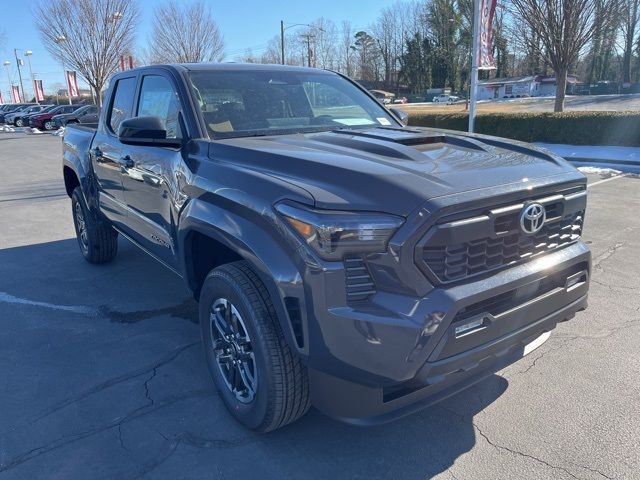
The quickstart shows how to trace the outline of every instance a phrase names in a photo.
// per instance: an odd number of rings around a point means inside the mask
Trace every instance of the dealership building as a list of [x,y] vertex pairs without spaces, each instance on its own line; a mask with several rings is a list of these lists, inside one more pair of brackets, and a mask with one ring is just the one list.
[[[516,98],[525,96],[555,96],[556,92],[557,84],[555,76],[551,75],[537,75],[533,76],[500,78],[478,81],[478,99],[484,99]],[[572,94],[579,84],[577,77],[573,75],[568,75],[567,80],[567,93]]]

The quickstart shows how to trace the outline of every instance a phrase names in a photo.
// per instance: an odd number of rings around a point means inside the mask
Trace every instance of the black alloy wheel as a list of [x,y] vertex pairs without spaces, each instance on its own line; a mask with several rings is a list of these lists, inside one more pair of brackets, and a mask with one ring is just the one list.
[[242,318],[235,306],[228,300],[224,298],[217,298],[212,305],[210,315],[210,332],[217,366],[227,387],[241,403],[250,403],[255,397],[258,381],[256,364],[249,334]]

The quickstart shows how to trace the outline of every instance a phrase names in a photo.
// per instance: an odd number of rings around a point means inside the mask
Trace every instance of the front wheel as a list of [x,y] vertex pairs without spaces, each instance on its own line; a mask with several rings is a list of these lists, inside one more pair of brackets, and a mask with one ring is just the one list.
[[117,255],[117,232],[110,226],[100,221],[92,216],[87,207],[79,186],[72,192],[72,212],[75,230],[79,246],[83,256],[89,263],[98,264],[110,262]]
[[48,131],[53,130],[54,126],[53,122],[50,120],[48,120],[44,122],[44,129]]
[[212,378],[227,409],[242,425],[260,432],[272,431],[294,421],[306,413],[310,406],[307,370],[290,348],[285,339],[268,292],[248,262],[240,261],[221,266],[211,271],[204,281],[200,296],[199,317],[206,359]]
[[24,126],[24,122],[22,118],[16,119],[15,126],[20,127]]

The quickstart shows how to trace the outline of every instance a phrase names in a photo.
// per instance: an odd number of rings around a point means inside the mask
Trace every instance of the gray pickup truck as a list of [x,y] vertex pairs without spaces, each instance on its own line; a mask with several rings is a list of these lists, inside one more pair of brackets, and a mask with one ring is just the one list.
[[119,73],[111,79],[98,125],[68,126],[63,139],[63,173],[82,256],[96,265],[115,259],[120,234],[184,279],[199,304],[199,318],[206,361],[219,394],[233,416],[248,427],[265,433],[302,417],[311,404],[332,417],[360,426],[388,421],[438,402],[515,361],[544,342],[556,325],[587,306],[591,254],[581,238],[586,205],[586,177],[560,158],[530,145],[494,137],[404,126],[403,113],[386,109],[354,81],[330,71],[269,65],[189,64],[145,67]]

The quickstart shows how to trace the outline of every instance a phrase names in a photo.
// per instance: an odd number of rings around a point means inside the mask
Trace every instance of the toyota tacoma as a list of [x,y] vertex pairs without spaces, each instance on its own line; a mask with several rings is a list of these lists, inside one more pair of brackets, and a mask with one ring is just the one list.
[[352,424],[367,425],[389,421],[440,401],[507,366],[544,342],[556,326],[586,307],[591,261],[589,249],[581,240],[587,196],[585,177],[561,158],[531,145],[491,136],[406,126],[405,113],[382,106],[360,85],[337,73],[316,69],[267,65],[213,64],[182,64],[144,67],[118,73],[111,79],[98,124],[68,126],[63,139],[63,173],[80,250],[86,260],[99,265],[116,257],[119,236],[125,237],[183,279],[199,302],[199,320],[206,361],[213,380],[229,412],[245,426],[265,433],[300,418],[312,405],[330,416]]

